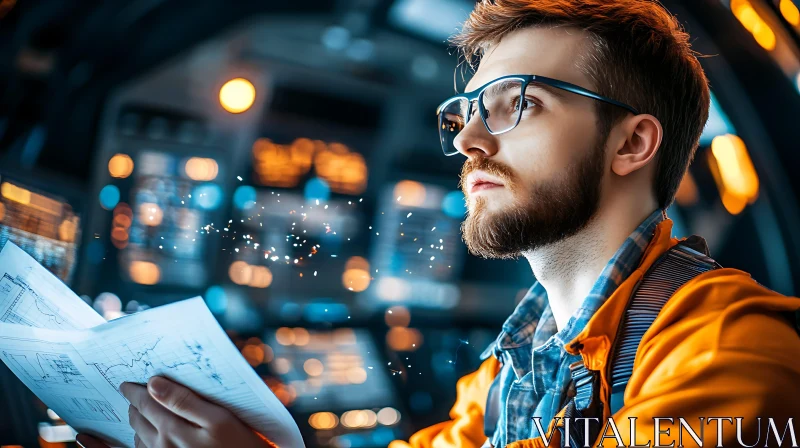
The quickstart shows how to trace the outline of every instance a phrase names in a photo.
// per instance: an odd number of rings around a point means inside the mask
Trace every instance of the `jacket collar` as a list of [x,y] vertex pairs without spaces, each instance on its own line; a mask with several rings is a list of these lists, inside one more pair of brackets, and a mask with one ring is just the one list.
[[558,331],[550,309],[546,291],[538,281],[528,291],[523,299],[503,325],[501,332],[495,341],[481,354],[481,359],[486,359],[490,354],[531,344],[539,345],[543,344],[563,346],[581,333],[590,319],[609,297],[640,263],[642,256],[658,227],[669,226],[668,235],[671,230],[671,220],[665,219],[666,215],[662,210],[656,210],[641,223],[624,242],[607,264],[590,293],[562,330]]

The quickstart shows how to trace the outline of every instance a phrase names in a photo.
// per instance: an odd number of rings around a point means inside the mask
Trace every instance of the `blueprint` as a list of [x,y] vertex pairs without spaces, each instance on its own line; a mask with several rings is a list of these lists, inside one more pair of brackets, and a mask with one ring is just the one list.
[[67,294],[57,285],[65,286],[38,264],[21,263],[10,267],[8,260],[27,260],[14,251],[8,252],[9,243],[0,255],[0,273],[4,273],[0,292],[0,358],[16,376],[48,406],[77,431],[95,435],[118,446],[134,447],[134,433],[128,422],[128,402],[118,391],[121,382],[145,384],[151,376],[161,375],[187,386],[206,399],[230,410],[244,422],[282,447],[304,447],[298,427],[286,409],[244,359],[214,318],[200,297],[177,302],[94,326],[96,313],[72,293]]
[[[0,254],[0,322],[60,330],[73,330],[87,328],[102,324],[106,321],[57,278],[16,245],[8,241]],[[30,285],[35,282],[35,288]]]

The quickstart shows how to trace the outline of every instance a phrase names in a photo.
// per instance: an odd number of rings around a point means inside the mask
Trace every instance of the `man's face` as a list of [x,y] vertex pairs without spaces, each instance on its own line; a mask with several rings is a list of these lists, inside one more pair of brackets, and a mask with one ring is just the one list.
[[[586,226],[598,208],[605,164],[604,149],[605,137],[598,134],[594,100],[560,90],[531,86],[525,92],[526,106],[517,127],[506,133],[493,136],[487,132],[479,116],[475,115],[455,139],[455,147],[468,158],[462,169],[461,185],[468,202],[468,216],[462,227],[463,238],[473,254],[490,258],[515,258],[526,252],[571,236]],[[557,79],[591,89],[596,88],[578,68],[576,61],[588,51],[589,38],[585,32],[573,29],[531,28],[513,32],[487,50],[476,73],[467,86],[466,91],[471,91],[501,76],[516,74],[534,74]]]

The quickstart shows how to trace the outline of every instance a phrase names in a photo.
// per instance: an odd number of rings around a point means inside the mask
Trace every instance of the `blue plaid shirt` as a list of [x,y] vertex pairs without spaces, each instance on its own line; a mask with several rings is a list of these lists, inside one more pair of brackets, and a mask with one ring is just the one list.
[[638,266],[641,258],[654,233],[656,227],[663,219],[662,210],[656,210],[629,236],[608,263],[579,309],[575,311],[564,328],[558,331],[549,304],[545,288],[538,282],[533,285],[505,323],[499,336],[481,355],[481,360],[493,355],[501,361],[502,367],[491,387],[490,397],[496,397],[499,402],[487,404],[488,426],[497,421],[491,440],[493,447],[504,447],[513,441],[540,437],[531,417],[541,417],[542,428],[546,430],[550,422],[565,403],[566,395],[570,382],[570,364],[581,359],[581,355],[570,355],[563,347],[578,335],[601,305]]

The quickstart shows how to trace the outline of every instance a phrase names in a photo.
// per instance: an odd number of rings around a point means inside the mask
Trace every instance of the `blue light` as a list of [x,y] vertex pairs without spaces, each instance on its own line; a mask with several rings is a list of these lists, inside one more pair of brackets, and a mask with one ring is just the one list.
[[255,188],[251,186],[244,185],[237,188],[234,193],[233,200],[235,206],[240,209],[249,209],[255,206],[257,195]]
[[218,185],[211,183],[204,183],[206,184],[201,184],[195,187],[192,195],[195,205],[205,210],[215,210],[221,205],[222,199],[222,189]]
[[104,209],[109,210],[115,207],[118,203],[120,199],[120,192],[118,187],[109,184],[102,188],[99,195],[99,200],[101,205]]
[[464,196],[461,191],[450,191],[444,198],[442,202],[442,210],[446,216],[457,219],[463,219],[467,211]]
[[326,201],[330,198],[330,188],[327,182],[322,179],[316,177],[309,180],[306,184],[304,190],[304,196],[307,201],[319,199],[319,200]]
[[435,41],[440,42],[445,40],[463,23],[474,6],[475,1],[465,0],[399,0],[394,2],[389,11],[389,21],[394,25],[418,34]]
[[208,288],[205,294],[205,299],[208,306],[212,313],[221,314],[225,312],[227,308],[227,295],[222,287],[214,285]]
[[305,318],[310,322],[318,323],[319,322],[339,322],[347,320],[347,316],[349,315],[349,310],[346,305],[337,303],[310,303],[305,306],[304,313]]
[[720,106],[713,92],[710,93],[711,100],[708,119],[699,140],[700,146],[709,146],[714,137],[727,134],[735,134],[736,131],[729,119]]

